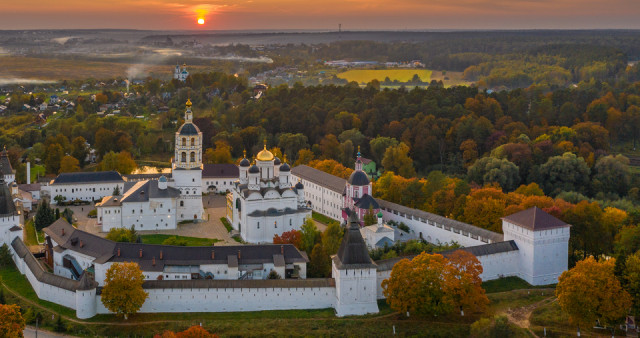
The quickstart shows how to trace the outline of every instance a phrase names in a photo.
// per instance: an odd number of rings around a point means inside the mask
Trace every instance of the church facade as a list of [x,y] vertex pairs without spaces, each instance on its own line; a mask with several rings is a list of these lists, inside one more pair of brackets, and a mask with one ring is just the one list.
[[311,209],[305,200],[304,186],[299,182],[294,185],[289,164],[283,163],[268,150],[265,143],[264,149],[258,153],[253,164],[245,156],[240,163],[240,178],[227,196],[228,201],[227,218],[234,229],[238,231],[245,242],[253,243],[271,243],[275,235],[281,235],[284,231],[299,230],[306,219],[311,217]]
[[189,76],[189,71],[188,73],[186,64],[182,64],[182,69],[177,63],[174,70],[173,78],[178,80],[182,82],[185,82],[187,77]]

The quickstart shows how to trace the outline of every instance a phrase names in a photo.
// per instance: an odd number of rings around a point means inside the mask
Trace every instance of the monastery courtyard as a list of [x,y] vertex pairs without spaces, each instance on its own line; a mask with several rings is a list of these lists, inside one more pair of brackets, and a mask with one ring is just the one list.
[[[237,245],[238,243],[233,239],[220,220],[220,218],[225,216],[226,210],[226,200],[225,196],[215,194],[203,195],[203,202],[207,219],[205,222],[179,224],[178,229],[168,230],[146,231],[137,232],[142,235],[157,234],[175,235],[191,237],[216,239],[221,240],[215,245]],[[101,227],[97,225],[97,218],[88,218],[88,212],[95,207],[89,205],[83,206],[68,206],[74,213],[74,222],[76,222],[78,229],[92,233],[102,237],[106,236],[107,232],[101,232]],[[324,231],[326,227],[323,223],[315,222],[318,230]]]

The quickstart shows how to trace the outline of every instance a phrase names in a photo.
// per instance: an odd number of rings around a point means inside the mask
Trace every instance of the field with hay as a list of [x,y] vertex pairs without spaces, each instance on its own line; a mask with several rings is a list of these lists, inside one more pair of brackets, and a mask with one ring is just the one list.
[[353,69],[337,74],[337,78],[345,79],[349,81],[355,81],[359,83],[367,83],[375,79],[382,82],[388,77],[392,81],[396,80],[400,82],[407,82],[411,80],[416,73],[423,82],[429,82],[431,79],[432,71],[424,69],[385,69],[381,70],[375,69]]

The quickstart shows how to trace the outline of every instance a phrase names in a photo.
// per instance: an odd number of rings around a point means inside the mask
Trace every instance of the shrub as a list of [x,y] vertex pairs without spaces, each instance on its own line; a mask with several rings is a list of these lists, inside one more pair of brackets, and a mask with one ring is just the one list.
[[220,219],[224,226],[227,230],[229,232],[231,232],[233,229],[231,225],[226,217],[221,217]]

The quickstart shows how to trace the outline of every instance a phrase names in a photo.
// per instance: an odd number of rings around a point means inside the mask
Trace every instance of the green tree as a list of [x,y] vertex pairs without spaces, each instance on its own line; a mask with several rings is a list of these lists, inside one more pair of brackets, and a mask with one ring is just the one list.
[[370,147],[372,155],[375,161],[379,164],[381,163],[386,151],[390,147],[396,147],[399,143],[395,138],[378,136],[370,141]]
[[13,264],[12,256],[10,251],[6,243],[1,245],[0,248],[0,267],[5,267],[9,266]]
[[624,264],[625,266],[624,272],[623,283],[625,289],[630,295],[632,299],[632,313],[635,317],[640,316],[640,250],[632,255],[628,256]]
[[47,149],[45,161],[45,165],[47,173],[53,174],[57,174],[59,173],[61,161],[64,156],[64,152],[62,146],[59,144],[52,144],[47,147]]
[[72,140],[72,151],[71,155],[79,161],[80,167],[84,167],[86,158],[89,153],[89,149],[87,146],[86,140],[83,136],[78,136]]
[[336,222],[330,222],[327,227],[325,231],[322,233],[321,238],[322,246],[325,253],[330,256],[336,254],[342,241],[344,233],[343,228]]
[[485,157],[478,160],[468,168],[468,177],[470,182],[475,182],[482,185],[490,183],[498,183],[505,191],[514,191],[520,184],[519,168],[513,163],[505,159],[500,159],[492,157]]
[[598,192],[610,192],[618,194],[620,196],[625,196],[627,193],[630,185],[631,177],[629,169],[629,159],[622,155],[610,155],[599,158],[594,167],[593,184],[594,190]]
[[46,200],[43,199],[40,203],[36,212],[35,219],[35,226],[38,231],[42,230],[43,228],[47,227],[52,224],[55,220],[54,212]]
[[574,191],[586,193],[589,183],[590,168],[582,157],[577,157],[575,154],[567,152],[560,156],[556,156],[552,157],[544,164],[539,168],[540,179],[539,183],[547,195],[555,195],[562,191]]
[[309,148],[308,139],[304,134],[300,133],[293,134],[291,133],[284,133],[279,136],[278,143],[278,147],[285,153],[289,159],[294,159],[297,154],[299,159],[300,152],[304,149]]
[[301,228],[302,238],[301,249],[309,253],[312,251],[316,243],[320,241],[321,236],[321,232],[317,230],[317,228],[312,218],[307,218]]

